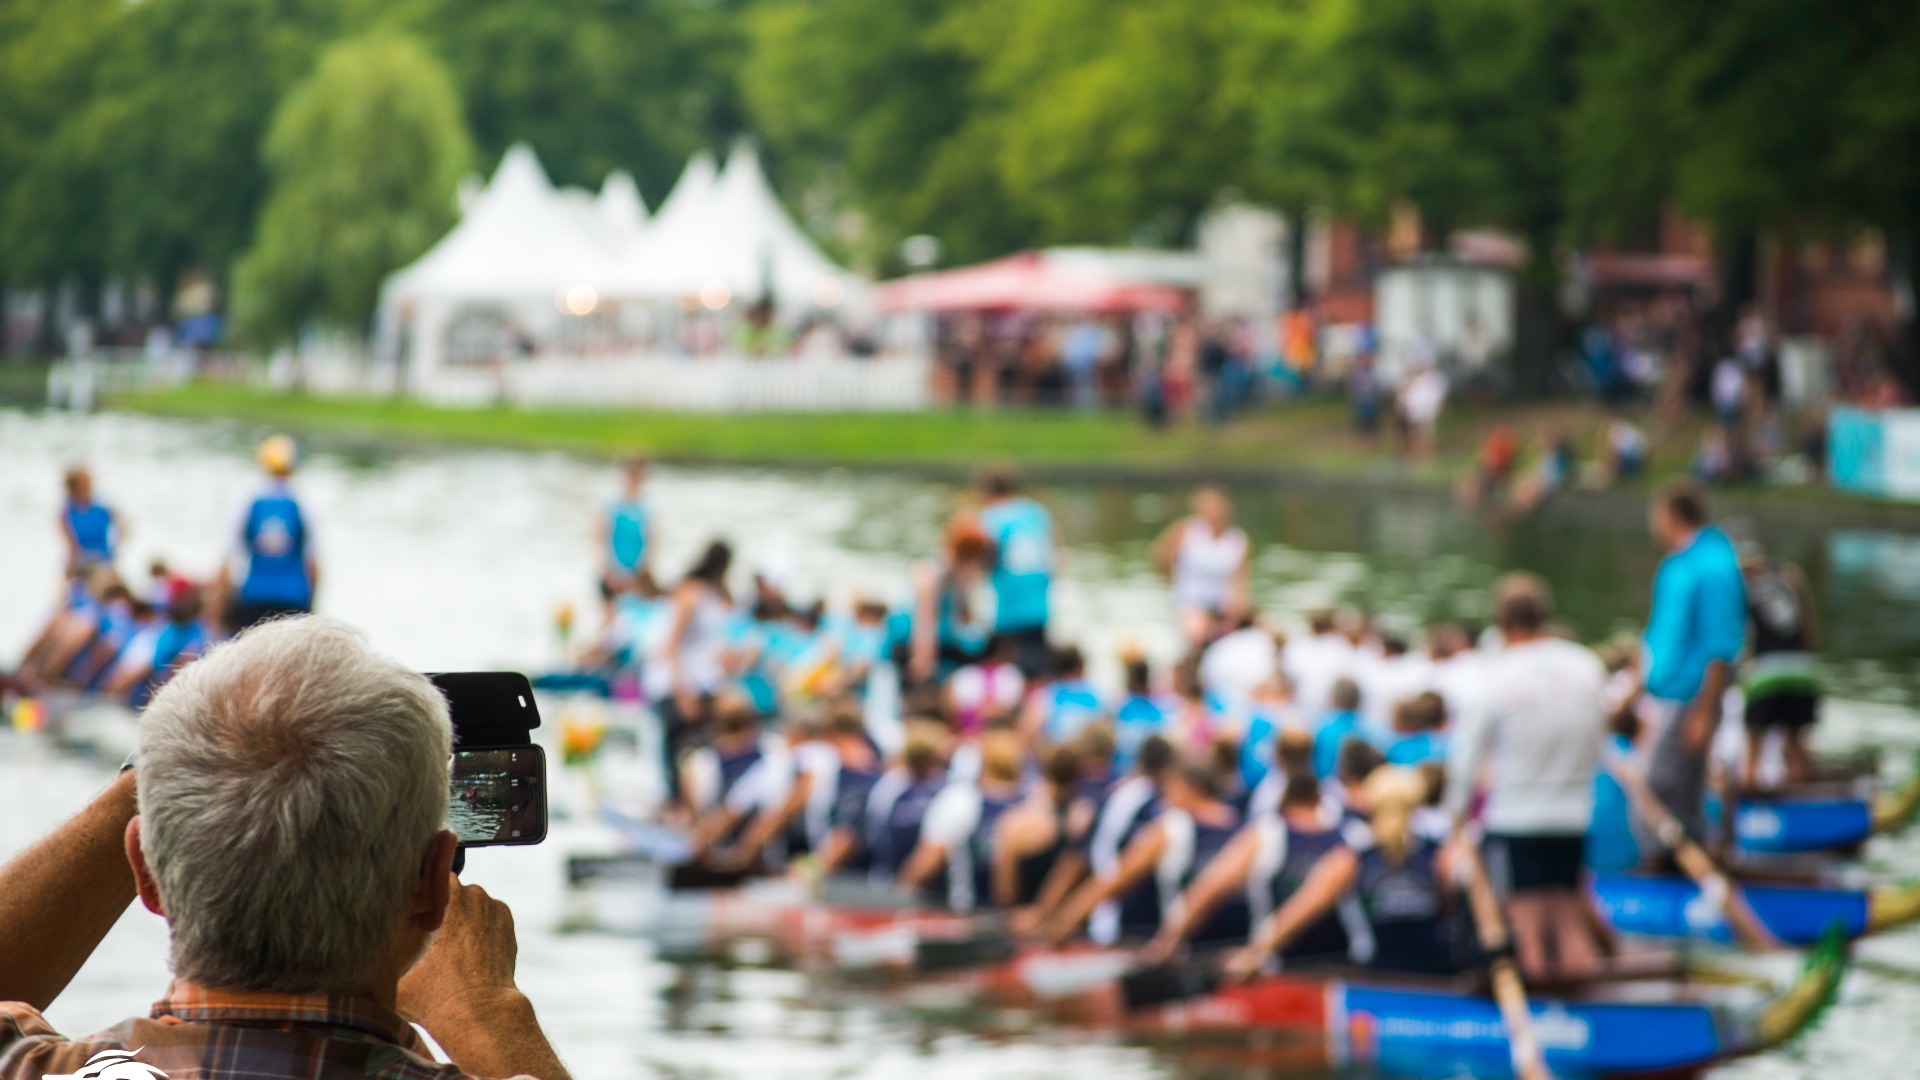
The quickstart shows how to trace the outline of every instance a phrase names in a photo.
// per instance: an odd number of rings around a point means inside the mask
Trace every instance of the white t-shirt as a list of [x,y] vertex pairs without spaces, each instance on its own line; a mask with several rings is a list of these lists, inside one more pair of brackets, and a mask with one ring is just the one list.
[[1270,678],[1279,667],[1279,652],[1272,635],[1258,626],[1232,632],[1220,638],[1207,648],[1200,661],[1199,678],[1204,689],[1230,701],[1241,701],[1256,687]]
[[1317,715],[1329,707],[1332,686],[1339,678],[1353,676],[1356,664],[1357,651],[1348,639],[1336,632],[1289,640],[1283,659],[1284,668],[1295,689],[1294,698],[1299,707],[1310,715]]
[[1552,637],[1509,645],[1485,661],[1484,709],[1464,720],[1452,744],[1453,760],[1449,762],[1447,806],[1456,813],[1467,805],[1483,762],[1488,766],[1484,823],[1489,832],[1522,835],[1584,833],[1590,824],[1594,805],[1594,783],[1606,737],[1602,700],[1606,671],[1596,656],[1586,647]]
[[1249,544],[1247,533],[1232,525],[1216,537],[1209,525],[1197,518],[1189,518],[1181,533],[1181,540],[1172,568],[1172,590],[1176,603],[1184,607],[1219,611],[1226,605],[1235,576],[1247,559]]

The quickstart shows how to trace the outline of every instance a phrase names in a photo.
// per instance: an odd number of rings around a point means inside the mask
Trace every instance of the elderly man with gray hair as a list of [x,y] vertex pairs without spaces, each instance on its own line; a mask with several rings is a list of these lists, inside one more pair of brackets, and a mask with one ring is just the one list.
[[[516,944],[507,907],[451,875],[456,839],[445,823],[452,730],[445,701],[429,681],[375,652],[358,633],[338,621],[305,616],[261,624],[184,669],[158,693],[142,718],[138,762],[80,814],[0,869],[0,1080],[34,1080],[132,1060],[174,1079],[453,1080],[470,1075],[569,1080],[513,978]],[[173,983],[151,1013],[82,1039],[58,1036],[40,1013],[65,987],[136,894],[170,924]],[[453,1062],[435,1062],[409,1021],[424,1027]]]

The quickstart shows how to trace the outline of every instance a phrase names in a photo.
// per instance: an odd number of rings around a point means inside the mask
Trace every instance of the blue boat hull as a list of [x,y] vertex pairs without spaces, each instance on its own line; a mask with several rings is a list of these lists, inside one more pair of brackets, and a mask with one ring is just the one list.
[[[1650,937],[1700,939],[1731,943],[1734,937],[1717,907],[1702,900],[1700,888],[1687,878],[1618,873],[1596,874],[1593,891],[1603,916],[1620,932]],[[1849,939],[1864,935],[1871,927],[1869,894],[1864,890],[1814,886],[1742,884],[1743,894],[1758,918],[1778,940],[1793,946],[1814,944],[1829,929],[1837,925]]]
[[1865,842],[1875,830],[1872,801],[1868,796],[1745,798],[1736,803],[1733,838],[1740,851],[1753,854],[1792,854],[1854,848]]
[[[1510,1050],[1497,1006],[1490,1000],[1428,992],[1348,986],[1338,993],[1333,1027],[1337,1057],[1353,1065],[1369,1065],[1396,1076],[1447,1077],[1499,1077],[1511,1074]],[[1557,1077],[1592,1077],[1695,1070],[1732,1052],[1713,1007],[1703,1003],[1537,1002],[1531,1011],[1549,1070]]]

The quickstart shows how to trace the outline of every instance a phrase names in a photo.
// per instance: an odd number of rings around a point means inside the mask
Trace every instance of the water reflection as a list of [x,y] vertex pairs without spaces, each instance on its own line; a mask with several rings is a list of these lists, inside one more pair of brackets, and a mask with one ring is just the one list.
[[[522,976],[563,1054],[581,1077],[782,1075],[820,1077],[1265,1076],[1300,1064],[1284,1056],[1253,1061],[1134,1046],[1042,1026],[1013,1013],[970,1017],[965,1031],[888,1000],[822,994],[804,975],[759,967],[668,966],[641,942],[560,933],[565,826],[547,846],[476,853],[470,874],[520,912]],[[384,648],[425,669],[545,665],[556,651],[550,612],[563,600],[592,611],[593,521],[612,479],[604,466],[558,454],[378,447],[320,442],[299,480],[318,517],[327,574],[321,607],[365,627]],[[1444,496],[1239,484],[1230,491],[1258,548],[1251,579],[1258,602],[1283,618],[1333,604],[1361,604],[1404,628],[1434,617],[1479,617],[1487,584],[1508,567],[1535,568],[1554,584],[1564,616],[1589,638],[1636,625],[1645,615],[1655,552],[1637,506],[1560,506],[1533,520],[1487,521],[1457,511]],[[16,654],[52,599],[60,555],[53,525],[61,466],[85,458],[132,527],[130,566],[162,553],[193,574],[211,570],[237,495],[251,484],[253,430],[241,425],[0,412],[0,660]],[[745,567],[774,556],[790,558],[799,580],[833,599],[900,593],[910,560],[931,549],[962,485],[842,471],[662,467],[653,485],[664,567],[683,567],[710,535],[730,535]],[[1889,532],[1828,530],[1811,520],[1767,527],[1759,538],[1809,572],[1830,634],[1824,671],[1839,696],[1819,734],[1824,744],[1913,748],[1920,616],[1920,538]],[[1037,492],[1058,514],[1069,551],[1057,603],[1062,633],[1086,644],[1098,677],[1109,678],[1120,641],[1133,636],[1164,661],[1177,646],[1164,585],[1145,557],[1152,536],[1187,503],[1182,484],[1055,484]],[[1734,1066],[1731,1076],[1765,1078],[1889,1070],[1920,1055],[1911,1022],[1920,986],[1872,971],[1851,981],[1847,1004],[1795,1048]],[[94,1030],[144,1008],[164,984],[164,930],[155,917],[131,912],[52,1014],[66,1031]],[[12,852],[73,809],[108,775],[101,767],[45,759],[38,748],[0,732],[0,787],[28,812],[0,816],[0,855]],[[1868,861],[1892,875],[1920,874],[1920,834],[1873,841]],[[1898,970],[1920,971],[1920,935],[1905,933],[1867,943],[1861,953]]]

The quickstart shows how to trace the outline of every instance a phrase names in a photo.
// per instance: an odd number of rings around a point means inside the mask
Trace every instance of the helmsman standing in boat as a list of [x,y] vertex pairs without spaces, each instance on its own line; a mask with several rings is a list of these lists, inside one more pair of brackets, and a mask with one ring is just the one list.
[[286,435],[273,435],[260,444],[256,457],[268,478],[264,487],[242,505],[232,532],[232,556],[220,571],[219,581],[226,596],[229,629],[236,632],[277,616],[312,612],[319,579],[313,518],[293,492],[289,482],[297,463],[297,447]]

